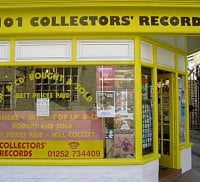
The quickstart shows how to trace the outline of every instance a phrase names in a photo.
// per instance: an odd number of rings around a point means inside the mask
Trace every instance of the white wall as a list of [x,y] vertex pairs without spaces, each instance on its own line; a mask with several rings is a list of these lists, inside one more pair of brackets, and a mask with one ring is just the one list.
[[0,166],[0,182],[148,182],[158,182],[158,170],[159,164],[158,160],[146,164],[142,165],[120,166]]
[[182,173],[183,173],[190,170],[192,167],[192,162],[191,151],[191,147],[184,149],[181,151],[181,163]]

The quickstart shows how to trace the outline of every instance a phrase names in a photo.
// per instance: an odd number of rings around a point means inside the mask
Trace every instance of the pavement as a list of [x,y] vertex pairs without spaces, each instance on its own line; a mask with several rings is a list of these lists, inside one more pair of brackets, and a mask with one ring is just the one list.
[[175,182],[200,182],[200,131],[191,130],[191,142],[193,143],[192,150],[192,169],[189,171],[185,173],[172,181]]

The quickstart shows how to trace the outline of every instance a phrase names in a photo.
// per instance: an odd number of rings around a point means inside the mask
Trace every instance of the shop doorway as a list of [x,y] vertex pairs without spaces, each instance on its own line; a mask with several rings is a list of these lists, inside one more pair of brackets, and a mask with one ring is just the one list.
[[157,81],[158,93],[158,134],[159,152],[161,156],[159,163],[161,167],[162,166],[166,167],[173,168],[174,160],[173,147],[174,149],[174,137],[173,130],[174,126],[173,107],[174,107],[172,101],[174,97],[173,88],[173,74],[169,72],[159,70],[158,73]]

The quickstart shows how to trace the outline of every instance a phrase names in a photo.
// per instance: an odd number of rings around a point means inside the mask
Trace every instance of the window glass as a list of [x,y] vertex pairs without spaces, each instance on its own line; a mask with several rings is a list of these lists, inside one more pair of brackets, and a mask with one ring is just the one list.
[[153,91],[152,80],[152,76],[151,69],[149,68],[144,68],[143,66],[142,71],[142,111],[142,130],[143,148],[143,155],[148,154],[153,152],[153,112]]
[[11,108],[11,96],[9,91],[8,91],[11,86],[11,84],[12,83],[8,82],[4,81],[6,82],[0,82],[0,110],[7,110]]
[[97,66],[39,67],[30,66],[28,67],[0,67],[0,158],[17,158],[51,159],[106,158],[127,158],[134,157],[135,150],[134,133],[134,79],[133,67],[129,66]]
[[186,141],[186,113],[185,108],[186,110],[185,101],[185,77],[181,75],[179,75],[178,79],[178,83],[179,99],[179,112],[180,128],[180,143],[185,143]]

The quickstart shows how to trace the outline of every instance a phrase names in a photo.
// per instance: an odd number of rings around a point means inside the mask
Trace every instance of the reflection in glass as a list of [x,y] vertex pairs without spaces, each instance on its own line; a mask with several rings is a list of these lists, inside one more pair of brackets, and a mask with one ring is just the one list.
[[169,126],[170,125],[164,125],[163,128],[163,139],[169,139],[170,137],[169,133],[170,135]]
[[170,142],[168,141],[162,141],[163,143],[163,154],[168,155],[170,155]]

